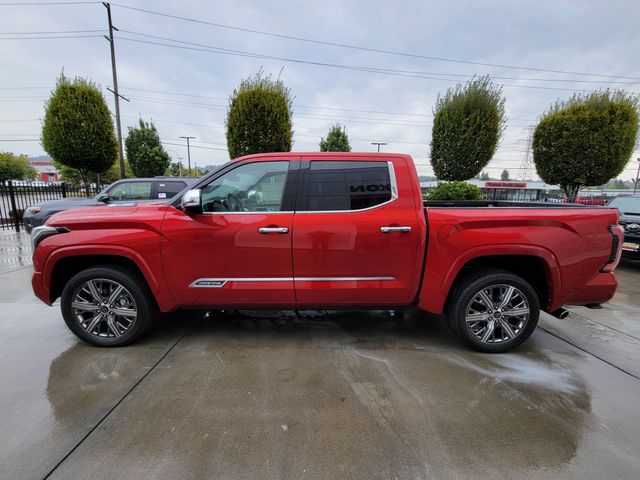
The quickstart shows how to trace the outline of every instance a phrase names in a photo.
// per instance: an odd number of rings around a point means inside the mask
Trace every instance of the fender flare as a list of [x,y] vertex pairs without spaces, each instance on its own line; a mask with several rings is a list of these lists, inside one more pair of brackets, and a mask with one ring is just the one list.
[[122,246],[96,245],[90,245],[70,246],[60,248],[51,253],[47,259],[43,269],[44,285],[51,285],[52,276],[56,266],[61,259],[72,257],[95,255],[107,255],[117,257],[124,257],[134,262],[145,278],[149,287],[153,293],[157,293],[161,291],[161,286],[156,276],[148,264],[140,254],[131,248]]
[[[418,307],[435,314],[441,314],[444,310],[445,305],[453,286],[463,267],[471,261],[478,258],[496,256],[528,256],[537,258],[542,261],[549,286],[548,291],[548,300],[550,304],[561,287],[562,283],[560,264],[554,254],[548,249],[539,245],[517,244],[493,244],[473,247],[462,252],[442,275],[439,288],[429,289],[427,284],[427,288],[423,288],[420,293],[421,297],[418,302]],[[425,275],[429,275],[428,264]]]

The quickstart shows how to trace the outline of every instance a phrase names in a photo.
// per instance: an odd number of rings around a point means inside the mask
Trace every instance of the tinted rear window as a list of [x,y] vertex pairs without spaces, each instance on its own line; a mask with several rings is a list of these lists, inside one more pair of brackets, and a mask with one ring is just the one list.
[[311,161],[305,189],[307,198],[306,211],[315,211],[358,210],[372,207],[389,201],[392,197],[391,185],[388,164],[384,162],[319,161]]

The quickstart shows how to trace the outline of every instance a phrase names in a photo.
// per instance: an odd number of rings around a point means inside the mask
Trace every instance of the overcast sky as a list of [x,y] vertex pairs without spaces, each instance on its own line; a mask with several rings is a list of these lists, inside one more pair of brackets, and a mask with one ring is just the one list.
[[[575,89],[621,88],[640,93],[640,1],[601,1],[449,1],[440,3],[396,0],[383,2],[338,0],[310,1],[122,1],[121,6],[112,4],[113,23],[121,30],[115,40],[120,90],[131,102],[121,102],[123,131],[141,118],[154,121],[171,157],[187,156],[179,136],[195,135],[191,161],[201,166],[227,161],[224,126],[228,96],[241,79],[262,69],[276,78],[279,74],[294,95],[294,151],[317,151],[320,138],[335,121],[347,127],[353,151],[375,151],[372,141],[388,142],[383,150],[412,154],[421,174],[432,174],[428,156],[435,98],[448,88],[475,75],[490,74],[496,83],[504,84],[508,122],[502,142],[487,171],[497,177],[504,167],[517,179],[525,152],[528,126],[556,99],[569,97]],[[107,27],[106,9],[99,3],[65,5],[0,5],[0,150],[39,156],[45,153],[39,143],[43,105],[63,67],[66,75],[88,77],[99,83],[113,112],[111,66],[108,42],[102,37]],[[267,35],[136,11],[126,6],[277,35]],[[284,36],[411,54],[397,55],[291,39]],[[640,151],[636,151],[622,178],[633,178]],[[25,38],[59,36],[83,38]],[[300,61],[351,67],[308,64]]]

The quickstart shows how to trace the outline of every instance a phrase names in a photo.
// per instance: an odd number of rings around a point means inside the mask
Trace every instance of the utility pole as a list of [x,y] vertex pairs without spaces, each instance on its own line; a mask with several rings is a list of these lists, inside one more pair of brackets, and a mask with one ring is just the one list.
[[639,180],[640,178],[640,158],[637,159],[639,163],[636,177],[634,185],[634,194],[636,194]]
[[181,136],[178,138],[186,139],[188,155],[188,176],[191,176],[191,171],[190,152],[190,139],[194,139],[197,137],[191,136]]
[[182,161],[184,157],[180,157],[182,156],[178,157],[179,163],[179,176],[182,176]]
[[379,154],[380,150],[380,146],[387,145],[387,143],[385,142],[371,142],[372,145],[377,145],[377,151]]
[[114,38],[113,34],[114,30],[119,31],[114,25],[113,27],[110,7],[110,3],[106,2],[102,2],[107,11],[109,28],[109,36],[104,36],[110,43],[112,69],[113,83],[113,89],[106,88],[114,94],[115,108],[115,115],[119,149],[119,157],[120,177],[121,179],[125,178],[125,169],[122,134],[119,100],[121,98],[128,102],[130,100],[119,94],[118,87],[116,66]]

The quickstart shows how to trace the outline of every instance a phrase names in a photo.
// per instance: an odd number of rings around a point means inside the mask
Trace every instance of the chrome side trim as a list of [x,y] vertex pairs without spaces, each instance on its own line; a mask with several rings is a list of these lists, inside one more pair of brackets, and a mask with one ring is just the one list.
[[380,208],[389,204],[397,200],[398,198],[398,191],[397,182],[394,169],[393,162],[387,160],[387,164],[389,171],[390,182],[391,192],[391,199],[383,203],[362,209],[354,210],[340,210],[318,211],[296,211],[295,214],[307,214],[330,213],[356,213],[369,211]]
[[224,286],[227,282],[226,280],[216,279],[203,278],[193,281],[189,286],[189,288],[220,288]]
[[310,282],[323,281],[386,281],[395,280],[395,277],[387,276],[381,276],[379,277],[297,277],[293,280],[298,281],[306,281]]
[[294,279],[293,277],[259,277],[251,278],[247,277],[239,278],[201,278],[196,280],[189,285],[189,288],[221,288],[229,282],[279,282],[302,281],[308,282],[331,281],[393,281],[396,277],[388,276],[379,276],[377,277],[299,277]]

